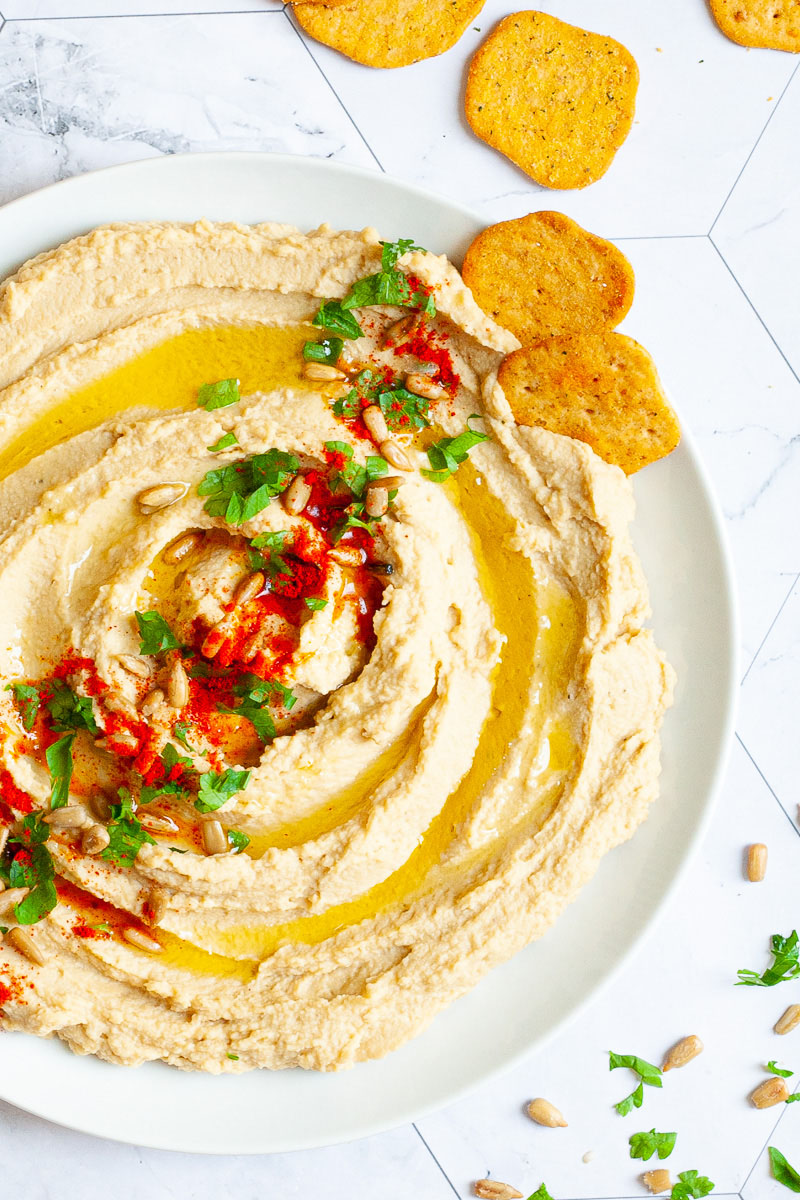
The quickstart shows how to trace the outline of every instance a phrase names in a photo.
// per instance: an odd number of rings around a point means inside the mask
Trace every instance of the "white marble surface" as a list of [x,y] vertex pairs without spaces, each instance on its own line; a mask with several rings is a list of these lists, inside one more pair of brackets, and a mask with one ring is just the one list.
[[[800,379],[800,80],[797,57],[736,47],[718,33],[702,0],[550,0],[541,6],[564,18],[618,37],[634,51],[643,73],[636,126],[605,179],[580,193],[546,193],[469,133],[459,110],[465,63],[487,29],[513,8],[502,0],[489,0],[474,28],[446,55],[394,73],[365,70],[302,36],[274,0],[0,0],[0,203],[61,177],[133,158],[205,149],[277,150],[321,156],[382,169],[472,205],[491,220],[553,206],[621,243],[637,271],[637,298],[624,327],[652,350],[686,425],[699,441],[724,512],[735,563],[742,614],[742,688],[737,740],[713,826],[684,883],[641,949],[591,1008],[546,1049],[468,1098],[411,1126],[346,1146],[272,1157],[206,1159],[121,1146],[62,1130],[0,1104],[0,1153],[4,1195],[46,1200],[166,1200],[171,1197],[419,1197],[436,1200],[470,1195],[472,1180],[490,1173],[529,1194],[544,1178],[556,1200],[614,1200],[644,1194],[625,1143],[634,1126],[609,1108],[627,1082],[606,1070],[608,1047],[656,1059],[677,1036],[696,1031],[707,1042],[705,1055],[648,1099],[635,1127],[679,1130],[672,1171],[696,1167],[716,1181],[715,1195],[761,1200],[789,1194],[770,1179],[765,1147],[772,1140],[800,1168],[800,1106],[756,1112],[745,1101],[768,1057],[800,1068],[800,1032],[779,1040],[770,1027],[787,1003],[800,1001],[800,982],[773,990],[732,988],[738,966],[766,966],[766,935],[790,930],[800,919],[800,842],[797,825],[800,767]],[[550,1097],[566,1111],[569,1129],[544,1131],[526,1119],[521,1107],[535,1093]],[[770,845],[770,872],[762,886],[743,882],[742,849],[754,839]]]

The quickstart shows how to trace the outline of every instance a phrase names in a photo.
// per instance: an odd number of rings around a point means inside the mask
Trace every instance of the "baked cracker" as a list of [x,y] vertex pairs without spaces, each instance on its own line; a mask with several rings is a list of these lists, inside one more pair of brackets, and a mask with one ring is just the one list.
[[472,242],[463,261],[462,275],[481,308],[525,344],[573,333],[586,333],[615,328],[630,309],[634,293],[634,273],[629,261],[612,243],[589,233],[570,218],[559,212],[542,211],[487,227]]
[[709,0],[712,13],[721,31],[735,42],[748,47],[769,48],[800,53],[800,0]]
[[438,55],[451,48],[483,8],[484,0],[349,0],[334,7],[317,3],[295,3],[293,10],[301,27],[314,38],[364,65],[380,68],[396,68]]
[[497,377],[518,424],[538,426],[585,442],[605,461],[616,464],[628,475],[672,452],[681,438],[678,421],[665,396],[654,363],[647,351],[629,336],[608,332],[574,337],[555,338],[514,351],[502,363]]
[[504,18],[474,55],[469,68],[465,100],[466,116],[476,135],[504,154],[541,185],[559,189],[583,188],[604,175],[632,126],[639,73],[635,60],[626,48],[611,38],[592,33],[537,11],[523,11]]

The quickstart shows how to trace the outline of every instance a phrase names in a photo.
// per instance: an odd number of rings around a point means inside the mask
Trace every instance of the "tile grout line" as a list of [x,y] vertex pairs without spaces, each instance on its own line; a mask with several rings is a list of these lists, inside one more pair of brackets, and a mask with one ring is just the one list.
[[334,96],[367,150],[377,165],[380,171],[385,174],[385,169],[333,85],[314,56],[310,48],[295,25],[288,11],[285,7],[282,11],[290,27]]
[[775,1124],[763,1144],[749,1172],[744,1181],[740,1190],[740,1194],[744,1200],[743,1196],[744,1190],[747,1186],[766,1149],[772,1140],[778,1127],[786,1114],[786,1107],[784,1104],[784,1110],[779,1116]]
[[774,336],[730,266],[719,247],[709,232],[708,239],[728,272],[777,351],[795,380],[800,385],[800,379]]
[[770,624],[752,658],[740,682],[740,687],[743,686],[779,618],[790,598],[800,578],[800,573],[796,574],[784,599]]
[[800,831],[795,822],[789,814],[777,794],[772,787],[756,761],[745,744],[740,734],[737,732],[734,737],[738,742],[766,787],[776,801],[786,817],[796,835],[800,837]]
[[612,236],[608,239],[616,242],[622,241],[643,240],[651,241],[654,240],[677,240],[704,239],[710,236],[706,233],[687,233],[685,234],[672,234],[660,235],[656,234],[640,235],[618,236]]
[[416,1123],[412,1122],[412,1127],[430,1155],[455,1196],[460,1200],[459,1193],[424,1137],[418,1127]]
[[791,74],[761,131],[728,193],[708,232],[710,237],[714,229],[753,156],[777,111],[786,92],[791,85],[800,66],[798,62]]

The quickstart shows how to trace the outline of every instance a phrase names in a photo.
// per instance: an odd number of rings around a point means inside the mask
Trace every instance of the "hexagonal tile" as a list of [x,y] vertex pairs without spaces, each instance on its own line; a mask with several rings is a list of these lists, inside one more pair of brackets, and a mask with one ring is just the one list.
[[0,99],[0,136],[4,152],[4,168],[0,180],[0,202],[64,176],[136,158],[189,150],[254,149],[337,157],[348,162],[373,165],[361,139],[281,12],[189,17],[134,17],[116,20],[8,22],[0,46],[0,73],[5,81]]
[[[403,69],[379,72],[360,66],[309,38],[309,47],[386,170],[478,208],[489,218],[502,219],[540,208],[560,208],[605,237],[707,233],[771,112],[768,97],[779,94],[796,66],[789,55],[745,51],[724,37],[712,21],[703,0],[670,0],[670,4],[632,3],[627,0],[562,0],[547,7],[564,20],[617,37],[634,53],[642,72],[635,126],[604,179],[580,192],[565,192],[542,189],[508,161],[470,133],[463,137],[456,126],[467,129],[462,113],[463,84],[468,61],[489,30],[502,17],[520,6],[508,0],[489,0],[472,27],[447,54]],[[728,86],[734,70],[738,86]]]

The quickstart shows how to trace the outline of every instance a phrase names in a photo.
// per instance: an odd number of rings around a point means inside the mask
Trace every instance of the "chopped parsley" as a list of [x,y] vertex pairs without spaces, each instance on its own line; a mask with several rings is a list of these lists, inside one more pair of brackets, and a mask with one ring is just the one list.
[[[475,431],[469,428],[455,437],[446,437],[428,447],[427,454],[432,470],[423,470],[422,474],[435,482],[444,482],[454,474],[460,464],[466,461],[470,450],[479,444],[489,439],[489,435]],[[468,424],[477,415],[473,414],[468,420]]]
[[10,865],[9,880],[11,887],[25,887],[30,889],[29,894],[14,906],[14,915],[20,925],[35,924],[55,908],[58,902],[58,898],[54,882],[55,871],[53,861],[44,841],[40,841],[29,850],[24,849],[16,854]]
[[272,499],[284,491],[299,468],[299,460],[293,455],[273,448],[264,453],[240,460],[206,473],[197,488],[198,495],[209,497],[203,507],[211,516],[222,516],[228,525],[238,525],[248,521],[268,506]]
[[304,600],[306,607],[313,611],[319,611],[325,608],[328,603],[327,599],[320,597],[305,597]]
[[135,615],[141,639],[139,652],[143,655],[156,655],[170,649],[179,649],[181,644],[170,628],[165,619],[157,612],[153,610],[142,612],[136,611]]
[[233,707],[217,704],[217,711],[249,720],[262,741],[266,742],[276,737],[276,730],[272,716],[267,710],[269,705],[277,701],[290,711],[296,702],[296,698],[291,690],[277,680],[264,680],[257,676],[248,673],[244,675],[240,681],[234,688],[234,694],[240,697],[239,704]]
[[629,1141],[631,1158],[647,1161],[657,1152],[659,1160],[666,1159],[673,1151],[677,1136],[677,1132],[657,1132],[654,1128],[647,1132],[636,1133],[630,1136]]
[[738,971],[739,978],[736,985],[757,986],[773,986],[779,983],[793,979],[800,975],[800,948],[797,930],[793,930],[791,934],[786,937],[776,934],[771,937],[771,948],[774,960],[771,966],[760,975],[752,970],[742,969]]
[[251,771],[228,768],[220,774],[211,771],[200,776],[200,784],[195,806],[200,813],[208,813],[217,810],[235,794],[245,789],[249,781]]
[[609,1051],[609,1070],[621,1067],[627,1068],[635,1072],[639,1077],[639,1083],[632,1093],[614,1106],[619,1115],[624,1116],[631,1112],[633,1108],[640,1108],[643,1102],[643,1085],[662,1087],[662,1073],[661,1069],[643,1059],[633,1055],[620,1055]]
[[701,1200],[713,1190],[714,1184],[708,1177],[702,1176],[695,1170],[690,1170],[679,1174],[677,1183],[672,1187],[671,1200]]
[[[149,804],[162,794],[181,795],[186,793],[186,787],[182,779],[186,774],[194,774],[191,758],[180,755],[172,743],[167,743],[159,757],[163,772],[163,778],[152,784],[143,785],[140,791],[139,803],[143,805]],[[175,774],[180,778],[169,778]]]
[[413,287],[411,281],[396,265],[399,258],[410,251],[424,250],[410,239],[400,239],[395,242],[382,242],[382,253],[381,268],[379,272],[354,282],[340,306],[346,311],[351,309],[379,305],[391,305],[420,308],[427,316],[434,316],[436,311],[433,296],[423,289]]
[[24,817],[16,834],[12,834],[9,840],[11,844],[17,842],[26,847],[37,845],[46,842],[50,834],[50,827],[44,822],[42,813],[38,811],[29,814]]
[[207,450],[211,453],[218,453],[230,447],[238,444],[238,440],[236,436],[233,432],[226,432],[220,437],[216,443],[207,447]]
[[240,400],[239,380],[234,378],[228,378],[213,383],[201,385],[198,391],[197,402],[199,406],[204,408],[208,411],[213,411],[234,404]]
[[380,455],[367,455],[365,466],[353,460],[354,451],[349,443],[341,441],[330,441],[325,443],[325,448],[329,451],[340,455],[346,459],[345,463],[331,475],[331,485],[334,489],[342,482],[354,496],[362,496],[368,484],[381,478],[388,473],[388,463]]
[[770,1146],[768,1149],[773,1175],[775,1179],[789,1190],[796,1193],[800,1193],[800,1173],[789,1163],[785,1157],[777,1148]]
[[248,835],[241,831],[230,829],[227,832],[227,841],[237,854],[243,852],[246,847],[250,844],[250,839]]
[[352,390],[333,403],[334,414],[354,421],[359,417],[363,408],[368,404],[378,404],[391,430],[396,430],[412,426],[419,429],[429,426],[428,412],[430,404],[428,400],[412,393],[402,386],[393,386],[382,376],[375,377],[373,370],[365,368],[354,377]]
[[359,338],[363,332],[357,320],[350,312],[346,311],[341,302],[334,300],[325,300],[312,320],[312,324],[346,339],[351,340]]
[[172,732],[177,741],[186,749],[191,753],[195,753],[195,748],[188,742],[189,726],[184,722],[177,721],[172,725]]
[[58,732],[73,730],[85,729],[96,735],[99,731],[93,714],[91,698],[75,694],[67,685],[60,681],[54,681],[52,695],[45,701],[53,721],[53,729]]
[[282,556],[285,541],[291,531],[284,530],[263,533],[252,539],[248,552],[248,559],[251,569],[260,569],[265,571],[270,578],[274,578],[279,574],[292,574],[289,565]]
[[135,803],[128,788],[120,787],[118,791],[119,803],[111,805],[112,820],[107,827],[110,839],[109,845],[101,852],[100,857],[106,861],[122,867],[132,867],[141,847],[146,843],[155,844],[155,839],[143,829],[135,815]]
[[13,692],[15,702],[22,718],[23,728],[28,732],[32,731],[41,703],[41,697],[39,687],[18,683],[6,685],[5,690]]
[[239,1061],[239,1056],[230,1052],[227,1052],[226,1057],[233,1061]]
[[532,1193],[528,1200],[554,1200],[543,1182],[536,1191]]
[[335,366],[342,352],[344,344],[342,338],[326,338],[320,341],[307,341],[303,348],[303,358],[308,361]]
[[372,536],[375,532],[375,527],[382,518],[368,516],[363,502],[355,501],[342,510],[343,518],[332,528],[330,536],[333,543],[337,544],[350,529],[359,528],[364,529]]
[[766,1070],[772,1074],[784,1078],[789,1078],[793,1075],[793,1071],[781,1068],[777,1066],[776,1060],[770,1060],[766,1065]]
[[73,768],[72,749],[76,734],[72,732],[64,735],[48,747],[45,753],[46,761],[50,772],[51,784],[50,806],[51,810],[66,806],[69,798],[69,789]]

